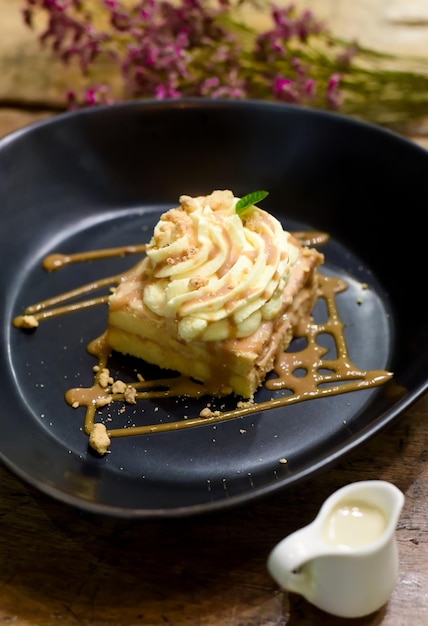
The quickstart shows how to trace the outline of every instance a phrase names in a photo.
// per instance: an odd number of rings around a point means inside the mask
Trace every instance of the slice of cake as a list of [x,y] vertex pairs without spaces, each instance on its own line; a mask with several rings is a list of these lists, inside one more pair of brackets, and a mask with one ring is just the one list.
[[173,370],[202,382],[212,395],[224,395],[232,392],[250,400],[273,366],[276,352],[287,348],[300,322],[307,321],[318,294],[317,269],[324,257],[317,250],[301,246],[293,236],[285,230],[274,216],[252,204],[239,215],[236,209],[238,201],[230,190],[224,190],[200,197],[180,196],[180,206],[164,213],[155,228],[144,259],[134,267],[110,297],[107,336],[108,345],[114,350],[135,356],[166,369]]

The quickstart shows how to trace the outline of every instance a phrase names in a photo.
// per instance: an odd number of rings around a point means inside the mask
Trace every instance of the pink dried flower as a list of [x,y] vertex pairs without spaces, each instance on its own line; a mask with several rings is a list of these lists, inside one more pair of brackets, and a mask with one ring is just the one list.
[[327,84],[326,91],[326,99],[329,106],[333,109],[339,109],[341,105],[341,94],[339,88],[340,81],[341,77],[339,73],[335,73],[330,76]]
[[302,42],[306,42],[310,36],[315,35],[326,32],[326,28],[324,24],[320,21],[316,19],[313,13],[309,10],[304,10],[300,17],[295,23],[296,34]]
[[287,77],[279,76],[275,76],[273,82],[273,92],[277,99],[287,102],[298,104],[308,104],[316,95],[316,80],[308,75],[309,69],[300,59],[293,57],[290,62],[290,75]]
[[66,93],[66,97],[69,109],[71,110],[83,107],[91,107],[101,105],[107,105],[111,104],[115,101],[110,95],[110,88],[108,85],[100,84],[96,84],[91,87],[83,91],[83,93],[78,95],[75,91],[70,90]]
[[260,59],[265,59],[267,62],[272,61],[279,55],[285,56],[287,53],[287,43],[294,39],[306,42],[311,35],[316,35],[327,32],[325,26],[313,17],[312,11],[304,11],[300,15],[296,13],[294,6],[292,5],[282,8],[272,4],[271,10],[271,14],[274,25],[272,29],[265,32],[259,35],[256,40],[257,52]]
[[[251,45],[245,39],[241,39],[229,15],[246,0],[219,0],[209,3],[198,0],[137,0],[125,2],[121,0],[27,0],[23,14],[24,22],[31,27],[35,11],[44,12],[47,18],[46,28],[40,35],[41,42],[51,48],[64,63],[77,62],[83,75],[89,75],[97,65],[101,57],[120,73],[123,81],[123,97],[130,98],[154,97],[160,99],[193,96],[216,98],[267,98],[303,104],[313,101],[321,104],[324,96],[326,106],[337,108],[340,101],[339,83],[332,80],[332,71],[323,78],[315,78],[312,61],[305,53],[303,45],[312,37],[325,36],[327,31],[310,11],[297,12],[292,4],[283,8],[271,4],[272,28],[262,33],[255,33]],[[87,85],[79,97],[74,90],[68,92],[67,101],[69,108],[112,102],[113,97],[105,84]]]
[[219,77],[215,76],[210,77],[203,80],[200,86],[198,95],[205,97],[209,97],[214,99],[221,98],[244,99],[247,95],[245,83],[239,75],[235,67],[229,73],[226,77],[226,80],[222,83]]
[[160,100],[163,99],[180,98],[181,94],[171,82],[164,85],[157,85],[155,89],[155,98]]
[[314,98],[315,97],[316,87],[316,82],[314,79],[310,78],[305,80],[304,91],[306,95],[310,100]]
[[281,77],[277,77],[274,82],[274,93],[278,99],[291,103],[299,103],[299,94],[294,83],[289,79]]

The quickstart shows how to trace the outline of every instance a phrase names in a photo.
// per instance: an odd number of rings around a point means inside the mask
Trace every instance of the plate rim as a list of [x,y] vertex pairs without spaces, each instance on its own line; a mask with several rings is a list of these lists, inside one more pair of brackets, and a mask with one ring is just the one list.
[[[334,451],[330,451],[315,465],[300,471],[287,479],[285,484],[281,481],[260,487],[244,493],[215,501],[170,508],[128,508],[84,500],[55,487],[34,478],[20,467],[0,449],[0,458],[5,467],[23,481],[49,496],[68,505],[94,513],[120,518],[143,518],[180,517],[213,512],[238,506],[272,494],[280,489],[285,489],[297,484],[314,475],[331,467],[353,450],[394,422],[428,390],[428,377],[410,391],[407,395],[370,423],[370,427],[354,433],[345,445]],[[81,115],[97,115],[113,107],[120,110],[161,108],[166,110],[171,107],[222,108],[260,107],[264,109],[272,107],[283,110],[300,110],[298,106],[254,100],[238,101],[214,101],[197,97],[165,101],[154,100],[120,103],[105,105],[95,108],[66,112],[25,126],[0,138],[0,152],[12,142],[25,138],[25,135]],[[336,120],[341,119],[342,123],[358,125],[392,136],[395,140],[426,154],[426,150],[388,129],[375,127],[369,123],[344,116],[340,114],[316,109],[305,109],[304,114],[325,117]]]

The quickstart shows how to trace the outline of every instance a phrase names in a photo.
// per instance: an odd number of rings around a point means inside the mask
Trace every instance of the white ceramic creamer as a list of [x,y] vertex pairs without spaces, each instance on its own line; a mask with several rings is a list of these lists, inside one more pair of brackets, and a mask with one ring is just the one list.
[[281,588],[301,595],[317,607],[334,615],[352,618],[368,615],[382,607],[388,600],[396,584],[398,573],[398,554],[395,531],[404,502],[404,494],[390,482],[371,480],[352,483],[338,490],[326,500],[314,521],[280,541],[269,555],[267,566],[271,575]]

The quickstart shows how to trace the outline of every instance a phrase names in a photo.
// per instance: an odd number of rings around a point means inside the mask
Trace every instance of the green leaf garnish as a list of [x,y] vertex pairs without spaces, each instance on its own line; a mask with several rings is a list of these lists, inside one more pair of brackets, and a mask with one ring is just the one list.
[[235,210],[238,215],[242,215],[243,212],[248,208],[264,199],[270,193],[263,190],[259,190],[246,195],[239,199],[235,206]]

